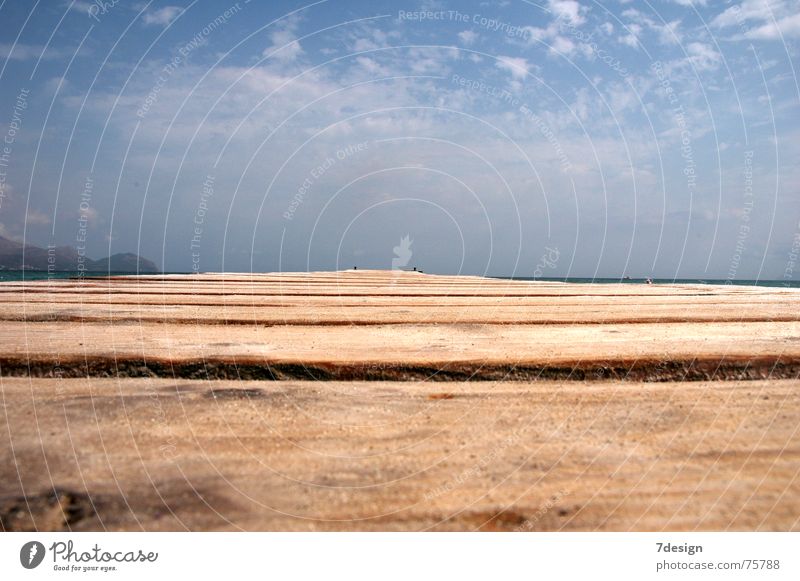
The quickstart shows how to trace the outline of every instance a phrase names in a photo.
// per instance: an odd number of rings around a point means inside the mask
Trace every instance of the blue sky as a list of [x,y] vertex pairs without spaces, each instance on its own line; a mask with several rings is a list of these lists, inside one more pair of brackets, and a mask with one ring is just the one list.
[[0,234],[34,243],[85,246],[90,256],[136,251],[170,271],[258,271],[393,267],[399,243],[409,264],[430,272],[532,276],[623,276],[800,279],[800,91],[795,69],[800,35],[800,2],[784,0],[628,2],[358,2],[331,0],[308,4],[289,2],[4,2],[0,6],[0,154]]

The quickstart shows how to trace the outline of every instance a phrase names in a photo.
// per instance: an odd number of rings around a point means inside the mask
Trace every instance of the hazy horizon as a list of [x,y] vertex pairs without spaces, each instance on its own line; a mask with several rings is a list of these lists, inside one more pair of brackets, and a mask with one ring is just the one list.
[[260,272],[417,267],[429,273],[530,277],[799,280],[800,228],[800,89],[795,72],[800,32],[796,1],[588,2],[377,2],[151,2],[133,3],[68,1],[41,5],[2,2],[0,52],[0,235],[40,246],[51,244],[79,247],[92,257],[132,252],[154,261],[165,272],[221,271]]

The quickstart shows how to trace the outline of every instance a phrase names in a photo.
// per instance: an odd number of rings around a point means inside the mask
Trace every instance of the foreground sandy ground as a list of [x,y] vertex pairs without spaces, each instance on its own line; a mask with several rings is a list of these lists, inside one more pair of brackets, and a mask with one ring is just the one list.
[[171,276],[0,285],[0,405],[0,523],[5,530],[726,530],[800,530],[800,292],[788,289],[695,286],[577,285],[514,282],[405,273],[357,272],[308,274]]

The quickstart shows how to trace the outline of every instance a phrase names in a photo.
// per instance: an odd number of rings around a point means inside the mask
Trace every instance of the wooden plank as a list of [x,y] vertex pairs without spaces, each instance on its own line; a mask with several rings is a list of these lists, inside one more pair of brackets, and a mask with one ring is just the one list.
[[693,367],[702,367],[700,379],[718,371],[722,379],[727,370],[752,371],[758,376],[795,377],[800,369],[800,322],[755,322],[577,325],[513,325],[479,324],[338,326],[322,325],[293,325],[283,326],[132,323],[85,323],[74,325],[50,322],[32,323],[9,321],[0,326],[0,342],[5,346],[0,361],[0,373],[7,375],[41,375],[132,374],[203,377],[197,373],[201,368],[212,377],[268,378],[270,368],[278,369],[279,377],[361,379],[399,379],[406,376],[445,379],[462,376],[477,379],[535,377],[562,377],[573,369],[608,370],[615,378],[632,373],[632,378],[675,374],[665,379],[681,379]]
[[[72,530],[206,530],[210,529],[293,530],[798,530],[800,446],[796,419],[800,410],[800,382],[794,380],[663,384],[554,382],[449,383],[401,382],[195,382],[158,379],[52,379],[4,378],[0,383],[5,414],[0,415],[3,465],[18,468],[0,472],[1,514],[7,528],[69,528],[45,500],[55,486],[72,512]],[[34,508],[17,513],[26,495]]]
[[796,289],[697,285],[578,285],[372,271],[332,273],[168,275],[0,284],[0,456],[8,470],[0,473],[0,524],[11,530],[195,530],[218,529],[281,530],[797,530],[800,514],[800,443],[796,418],[800,415],[800,293]]

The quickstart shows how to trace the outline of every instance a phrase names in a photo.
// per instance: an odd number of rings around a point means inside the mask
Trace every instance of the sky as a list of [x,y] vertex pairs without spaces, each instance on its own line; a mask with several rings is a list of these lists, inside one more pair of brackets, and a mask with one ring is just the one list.
[[0,0],[0,235],[34,244],[74,245],[96,259],[117,252],[138,252],[166,271],[220,271],[255,272],[416,267],[426,272],[506,276],[636,277],[800,280],[800,87],[795,66],[800,38],[800,0],[539,1],[471,2],[406,2],[325,0],[306,2]]

